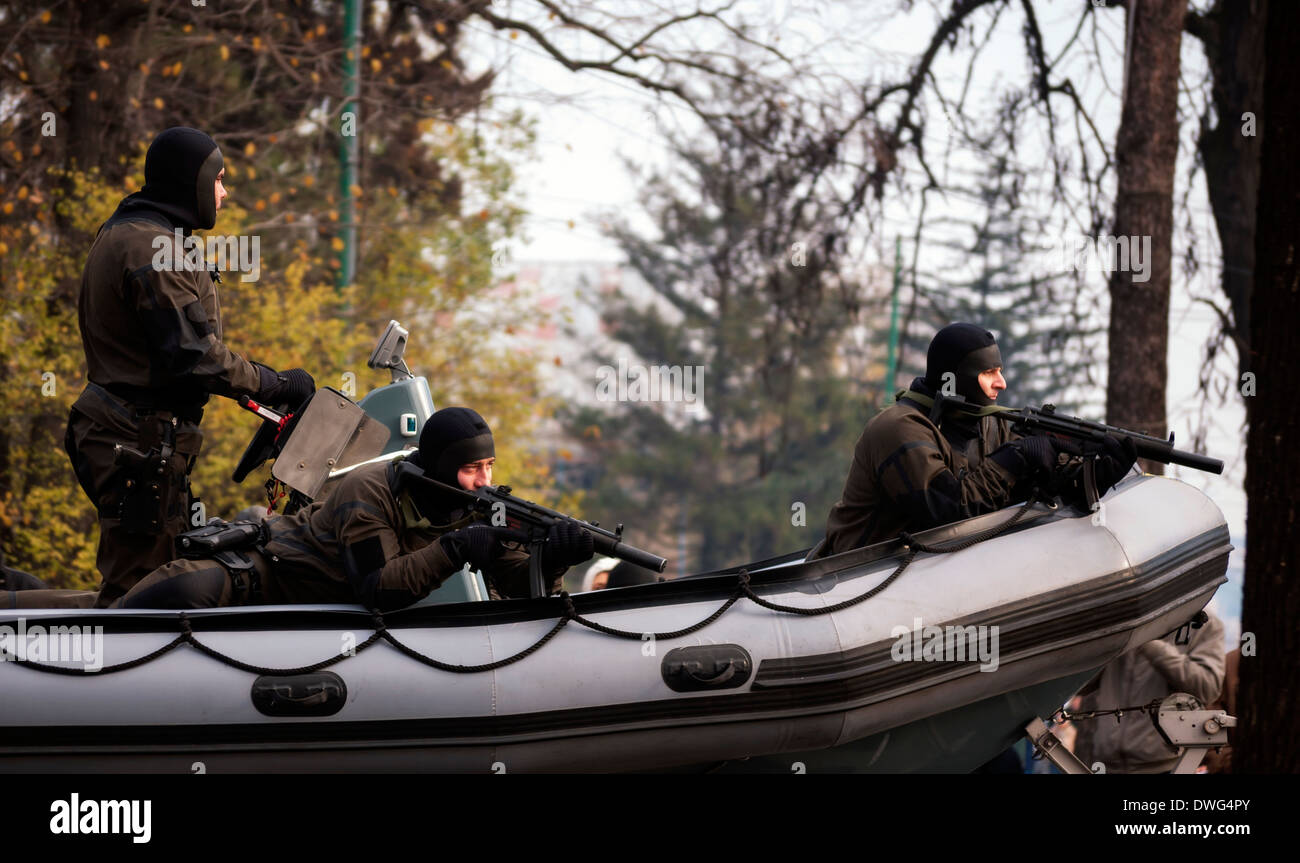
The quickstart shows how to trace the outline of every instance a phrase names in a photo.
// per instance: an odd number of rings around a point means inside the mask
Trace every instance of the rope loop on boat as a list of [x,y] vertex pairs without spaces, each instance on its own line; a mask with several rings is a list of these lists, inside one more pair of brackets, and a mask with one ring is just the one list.
[[[428,666],[444,671],[455,673],[476,673],[494,670],[520,661],[539,649],[556,635],[567,623],[569,619],[566,615],[559,618],[551,629],[535,643],[521,651],[506,658],[485,664],[468,666],[445,663],[423,654],[398,641],[386,628],[382,632],[383,639],[400,652],[409,657]],[[375,638],[382,634],[377,632]]]
[[[100,675],[123,671],[146,664],[185,643],[204,654],[229,666],[259,675],[280,676],[307,674],[329,667],[383,640],[408,657],[433,668],[454,673],[475,673],[496,670],[524,659],[549,642],[571,620],[585,627],[615,637],[641,641],[649,638],[669,640],[691,634],[711,624],[743,597],[768,610],[804,616],[817,616],[844,610],[879,594],[903,574],[919,553],[945,554],[959,551],[1002,534],[1021,520],[1039,498],[1036,488],[1021,509],[1003,523],[950,546],[933,546],[921,543],[907,532],[900,533],[906,551],[897,568],[883,581],[860,595],[829,606],[806,608],[781,605],[765,599],[753,591],[747,568],[738,569],[736,587],[732,595],[714,612],[694,625],[670,632],[654,633],[636,632],[610,627],[587,618],[578,613],[570,595],[563,590],[559,595],[564,608],[552,628],[532,645],[506,658],[479,665],[456,665],[432,658],[399,641],[389,630],[381,612],[375,608],[370,610],[374,633],[364,641],[329,658],[309,665],[280,669],[254,665],[220,652],[196,639],[189,616],[183,611],[177,615],[181,633],[169,643],[141,657],[113,665],[92,669],[52,665],[23,658],[18,664],[34,670],[65,675]],[[20,659],[0,647],[0,660]]]
[[691,626],[675,631],[660,633],[635,632],[613,628],[588,619],[577,613],[567,591],[560,594],[566,603],[566,614],[568,618],[591,629],[616,637],[640,641],[652,637],[657,640],[668,640],[688,635],[705,627],[718,618],[740,599],[747,589],[748,579],[747,570],[740,570],[741,582],[731,597],[713,613],[703,620]]

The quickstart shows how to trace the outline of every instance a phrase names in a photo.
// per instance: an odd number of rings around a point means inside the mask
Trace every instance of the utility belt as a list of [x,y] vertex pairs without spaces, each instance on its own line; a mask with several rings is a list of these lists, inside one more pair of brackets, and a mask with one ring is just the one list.
[[212,559],[222,565],[230,576],[236,605],[260,604],[264,598],[261,577],[254,555],[260,556],[270,539],[268,522],[240,522],[228,523],[214,519],[210,524],[177,536],[176,547],[180,556],[190,559]]
[[156,416],[197,424],[201,421],[207,399],[206,392],[199,401],[195,401],[193,388],[165,390],[153,389],[118,383],[99,385],[92,382],[88,386],[102,389],[129,405],[137,418]]

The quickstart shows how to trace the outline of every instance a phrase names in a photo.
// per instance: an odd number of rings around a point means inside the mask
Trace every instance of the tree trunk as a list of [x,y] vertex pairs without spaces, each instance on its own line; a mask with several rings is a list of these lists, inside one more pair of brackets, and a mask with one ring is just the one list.
[[1233,325],[1228,331],[1236,346],[1240,374],[1249,371],[1250,298],[1254,277],[1255,253],[1255,225],[1259,179],[1259,119],[1263,82],[1263,50],[1267,0],[1218,0],[1208,15],[1196,17],[1196,26],[1187,29],[1202,39],[1213,78],[1212,94],[1216,125],[1210,128],[1204,117],[1197,145],[1204,165],[1209,197],[1222,247],[1222,288],[1231,308]]
[[[1116,148],[1118,184],[1113,235],[1151,253],[1139,272],[1130,254],[1129,267],[1122,272],[1117,265],[1110,277],[1109,288],[1111,297],[1107,397],[1107,421],[1111,424],[1159,436],[1166,434],[1165,417],[1174,170],[1178,144],[1177,97],[1181,36],[1186,0],[1141,0],[1128,6],[1131,41],[1128,52],[1125,96]],[[1163,473],[1163,465],[1143,460],[1143,468],[1152,473]]]
[[1300,547],[1295,536],[1300,515],[1294,484],[1300,473],[1300,403],[1294,398],[1293,383],[1300,378],[1300,354],[1295,349],[1295,325],[1300,319],[1300,243],[1295,230],[1300,221],[1300,172],[1294,143],[1300,135],[1300,67],[1296,47],[1300,42],[1300,3],[1275,1],[1269,7],[1265,40],[1265,75],[1256,240],[1256,264],[1250,337],[1250,370],[1255,376],[1257,395],[1245,398],[1248,418],[1246,490],[1248,499],[1247,544],[1243,606],[1243,656],[1240,668],[1239,721],[1232,765],[1237,772],[1300,772],[1300,738],[1295,710],[1300,700],[1300,637],[1295,622],[1300,615]]

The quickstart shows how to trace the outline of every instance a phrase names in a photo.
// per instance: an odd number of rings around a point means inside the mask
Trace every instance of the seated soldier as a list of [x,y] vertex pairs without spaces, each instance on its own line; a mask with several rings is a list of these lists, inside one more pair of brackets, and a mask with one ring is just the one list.
[[[842,495],[828,515],[826,539],[811,556],[823,557],[891,539],[903,531],[918,531],[993,511],[1027,498],[1033,481],[1050,478],[1057,469],[1061,452],[1076,456],[1082,452],[1077,443],[1046,435],[1017,437],[996,417],[978,414],[978,408],[992,405],[1007,384],[1002,376],[1002,359],[993,334],[971,323],[954,323],[938,331],[928,348],[926,376],[917,378],[896,403],[870,419],[857,443]],[[1099,493],[1104,493],[1130,470],[1137,457],[1131,446],[1108,438],[1096,472]],[[946,399],[948,395],[960,396],[964,401]]]
[[[467,564],[482,571],[492,598],[529,597],[529,553],[513,530],[472,523],[470,517],[429,496],[418,483],[403,483],[403,471],[395,462],[359,467],[342,478],[329,497],[288,516],[272,516],[265,521],[264,541],[243,553],[252,566],[234,570],[216,559],[181,559],[161,566],[129,591],[114,608],[192,608],[257,604],[306,603],[357,603],[383,611],[403,607],[422,598]],[[493,438],[485,421],[473,410],[453,406],[434,413],[422,430],[418,455],[407,458],[428,477],[469,491],[491,484],[495,456]],[[593,556],[592,535],[574,524],[554,526],[543,549],[542,570],[557,593],[564,570]]]

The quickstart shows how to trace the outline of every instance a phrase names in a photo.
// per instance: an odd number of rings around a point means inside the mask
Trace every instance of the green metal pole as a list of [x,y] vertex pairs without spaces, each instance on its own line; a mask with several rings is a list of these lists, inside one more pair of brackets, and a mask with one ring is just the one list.
[[897,371],[897,355],[899,335],[898,329],[899,321],[899,298],[901,279],[901,237],[897,237],[896,242],[896,253],[893,280],[887,371],[884,386],[884,402],[888,403],[893,394],[893,389]]
[[358,141],[360,128],[359,107],[359,80],[361,37],[361,0],[345,0],[344,41],[345,47],[343,73],[344,101],[341,114],[340,234],[343,244],[337,283],[340,290],[353,282],[356,273],[357,235],[354,201],[352,190],[356,182],[358,159]]

